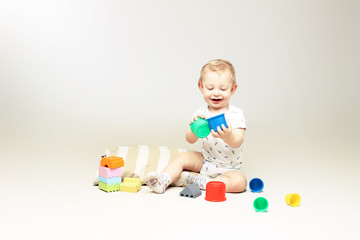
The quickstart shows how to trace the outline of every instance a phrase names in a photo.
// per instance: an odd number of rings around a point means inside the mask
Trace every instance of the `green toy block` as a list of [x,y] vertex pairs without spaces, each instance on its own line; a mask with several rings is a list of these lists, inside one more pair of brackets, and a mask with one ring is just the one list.
[[105,183],[101,182],[99,182],[99,189],[104,191],[109,192],[120,191],[120,184],[113,184],[109,185]]

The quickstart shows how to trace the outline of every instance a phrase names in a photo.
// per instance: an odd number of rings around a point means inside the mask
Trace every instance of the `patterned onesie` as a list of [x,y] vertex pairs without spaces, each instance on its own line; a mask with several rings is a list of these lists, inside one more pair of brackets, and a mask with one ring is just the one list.
[[[203,166],[199,174],[213,178],[218,176],[228,171],[235,170],[239,172],[242,161],[242,148],[233,148],[226,144],[222,139],[218,138],[214,138],[211,133],[205,138],[203,138],[203,143],[201,151],[204,157]],[[243,112],[242,110],[229,104],[229,108],[225,115],[226,121],[232,125],[232,129],[242,128],[246,129],[246,124]],[[207,106],[198,109],[193,115],[194,116],[201,114],[208,118],[213,116],[210,112]]]

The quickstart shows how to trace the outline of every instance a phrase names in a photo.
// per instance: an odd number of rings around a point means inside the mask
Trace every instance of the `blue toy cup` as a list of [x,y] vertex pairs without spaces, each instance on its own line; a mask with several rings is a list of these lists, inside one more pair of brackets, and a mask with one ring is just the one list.
[[264,187],[264,185],[263,181],[259,178],[253,178],[249,183],[250,190],[253,192],[257,193],[262,191]]
[[220,114],[213,117],[208,118],[207,121],[210,128],[211,129],[212,129],[216,132],[217,132],[217,128],[219,125],[220,129],[222,129],[221,125],[224,124],[227,129],[228,127],[228,126],[225,119],[224,113],[222,114]]

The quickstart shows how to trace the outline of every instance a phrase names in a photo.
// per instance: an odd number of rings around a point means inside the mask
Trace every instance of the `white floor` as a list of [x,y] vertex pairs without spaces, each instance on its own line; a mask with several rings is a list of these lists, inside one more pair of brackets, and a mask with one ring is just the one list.
[[[104,239],[109,238],[120,239],[125,236],[130,239],[195,239],[193,238],[210,239],[228,236],[235,239],[267,239],[271,238],[282,239],[358,239],[359,219],[359,164],[355,155],[348,154],[345,163],[337,160],[342,158],[335,154],[328,156],[323,153],[308,154],[306,160],[303,155],[284,151],[280,154],[276,151],[268,152],[267,159],[260,161],[264,155],[249,148],[248,158],[255,161],[244,165],[244,171],[248,178],[261,177],[266,185],[262,193],[253,193],[249,190],[240,194],[226,194],[227,201],[219,203],[204,201],[205,191],[199,198],[193,199],[178,196],[182,188],[171,188],[161,195],[152,193],[150,189],[144,185],[139,193],[128,193],[122,192],[106,193],[91,185],[99,157],[92,153],[76,152],[72,155],[66,156],[60,153],[55,156],[36,154],[19,162],[19,156],[10,155],[1,173],[5,183],[1,185],[1,235],[9,239]],[[252,205],[255,197],[264,196],[269,202],[268,212],[256,213]],[[286,193],[299,193],[302,200],[300,207],[292,208],[285,203]]]

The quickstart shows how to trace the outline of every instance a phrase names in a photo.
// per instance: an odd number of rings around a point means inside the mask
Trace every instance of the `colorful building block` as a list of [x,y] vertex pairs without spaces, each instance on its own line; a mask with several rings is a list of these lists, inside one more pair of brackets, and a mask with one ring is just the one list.
[[123,167],[111,169],[106,167],[101,167],[100,165],[99,170],[99,177],[107,178],[120,177],[122,176],[123,168]]
[[135,193],[139,191],[140,190],[142,185],[141,182],[140,178],[125,178],[123,183],[120,184],[120,191],[127,192],[131,192]]
[[124,166],[124,162],[123,158],[115,156],[109,156],[111,157],[106,157],[102,158],[102,159],[100,163],[101,167],[106,167],[111,169],[120,168]]
[[124,182],[120,184],[120,191],[127,192],[131,192],[135,193],[139,191],[140,189],[137,183],[131,182]]
[[109,192],[120,191],[120,184],[112,184],[110,185],[99,181],[99,189],[104,191]]
[[126,177],[124,180],[124,182],[133,182],[139,184],[140,187],[142,184],[141,179],[139,178],[132,178]]
[[105,183],[109,185],[114,184],[120,184],[121,182],[121,177],[108,178],[100,177],[99,175],[99,182],[101,182]]
[[191,198],[195,198],[201,195],[202,193],[202,192],[197,184],[193,183],[189,185],[184,189],[184,190],[180,192],[179,196],[187,197]]

